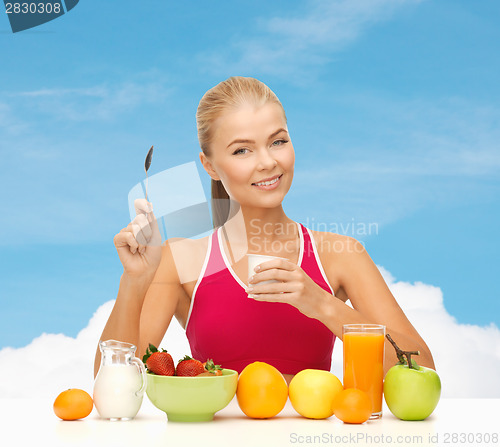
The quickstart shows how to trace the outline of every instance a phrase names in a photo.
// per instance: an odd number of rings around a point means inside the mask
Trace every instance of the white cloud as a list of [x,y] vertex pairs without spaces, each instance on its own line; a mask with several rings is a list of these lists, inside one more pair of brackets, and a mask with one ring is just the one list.
[[268,32],[286,38],[300,48],[321,45],[328,45],[330,49],[336,49],[355,39],[361,32],[363,27],[375,22],[386,19],[392,14],[397,7],[421,2],[421,0],[358,0],[354,2],[350,0],[309,0],[305,5],[306,13],[295,17],[273,17],[264,25]]
[[[464,98],[442,98],[403,100],[362,92],[345,94],[336,98],[331,108],[345,109],[351,114],[347,120],[352,130],[345,141],[338,141],[336,136],[325,139],[327,146],[310,158],[316,165],[298,165],[295,170],[293,194],[299,198],[295,202],[307,204],[302,211],[323,221],[328,220],[328,208],[323,208],[323,216],[306,209],[309,203],[311,210],[319,208],[308,197],[318,196],[318,191],[334,200],[337,220],[355,218],[384,225],[398,220],[429,204],[451,206],[490,200],[498,193],[497,180],[500,175],[500,108]],[[330,119],[319,116],[318,128],[325,127]],[[297,153],[310,149],[296,146]],[[320,167],[317,162],[320,156],[323,160]]]
[[108,90],[103,86],[94,86],[96,87],[82,88],[44,88],[37,90],[19,92],[14,96],[39,97],[48,97],[61,96],[72,95],[85,96],[104,97],[108,95]]
[[[5,126],[11,128],[14,115],[30,117],[35,113],[41,114],[31,124],[34,129],[45,116],[51,120],[55,118],[73,122],[110,120],[134,112],[138,107],[154,104],[162,104],[167,97],[172,93],[172,87],[164,73],[156,69],[151,69],[136,73],[124,80],[115,79],[111,82],[106,82],[92,85],[64,86],[55,84],[51,85],[36,85],[31,90],[17,91],[6,91],[0,92],[0,97],[5,103],[0,102],[0,118],[8,115],[9,119],[6,124],[0,121],[0,129]],[[44,122],[42,126],[45,132],[47,128]]]
[[231,44],[223,50],[219,49],[215,52],[203,53],[198,57],[214,71],[248,72],[253,71],[280,76],[299,78],[307,78],[306,72],[312,67],[329,62],[332,54],[343,48],[357,38],[367,26],[378,21],[388,19],[398,7],[419,3],[423,0],[311,0],[304,2],[302,7],[298,6],[293,13],[287,15],[287,11],[280,11],[279,17],[261,18],[255,24],[258,37],[249,38],[245,33],[244,39],[236,38],[230,40]]
[[498,381],[498,371],[500,367],[500,329],[492,323],[488,326],[481,326],[466,324],[459,324],[454,317],[447,312],[443,303],[443,295],[440,288],[419,282],[413,284],[396,281],[388,272],[380,268],[392,292],[405,313],[427,343],[433,355],[436,367],[442,381],[443,391],[443,396],[450,397],[474,397],[479,398],[500,397],[500,385]]
[[[28,127],[27,123],[15,116],[10,105],[6,103],[0,102],[0,131],[5,132],[6,135],[17,136],[25,132]],[[0,144],[0,149],[2,146]],[[5,143],[5,141],[2,142]]]
[[[433,354],[437,370],[441,378],[443,387],[443,397],[489,397],[500,398],[500,387],[497,378],[500,367],[500,330],[492,324],[484,327],[459,323],[444,309],[442,291],[437,287],[417,282],[413,284],[396,281],[386,270],[380,268],[387,283],[408,317],[426,341]],[[59,334],[43,334],[26,347],[16,349],[4,347],[0,352],[0,395],[5,398],[30,397],[54,397],[65,389],[73,387],[85,389],[92,394],[93,382],[93,361],[98,340],[114,303],[110,300],[97,310],[87,326],[74,338]],[[177,359],[190,352],[184,331],[174,319],[161,344]],[[337,340],[332,361],[332,371],[342,380],[342,343]],[[11,385],[22,383],[22,387]]]
[[464,176],[468,177],[489,176],[497,176],[500,172],[500,128],[499,123],[500,109],[496,104],[486,103],[464,97],[437,97],[400,100],[396,98],[382,97],[368,92],[358,93],[353,92],[343,96],[338,107],[355,110],[356,115],[365,115],[363,120],[353,117],[349,120],[360,130],[364,129],[377,140],[382,142],[362,151],[365,158],[369,152],[374,158],[368,162],[356,164],[355,169],[359,172],[373,172],[373,164],[378,161],[377,172],[384,175],[390,174],[429,176]]
[[141,105],[162,102],[169,94],[169,90],[162,79],[148,79],[142,80],[75,88],[42,88],[37,90],[9,93],[9,97],[16,97],[21,101],[29,101],[29,106],[38,110],[45,114],[54,115],[64,120],[79,121],[109,120],[131,111]]
[[[20,348],[13,348],[7,347],[0,350],[0,396],[5,398],[20,397],[55,397],[61,392],[69,388],[81,388],[92,394],[93,386],[93,363],[98,341],[114,304],[113,300],[100,306],[90,320],[88,325],[77,334],[76,338],[69,337],[63,334],[43,334],[35,339],[27,346]],[[184,330],[180,326],[174,319],[165,336],[162,346],[166,347],[175,359],[179,359],[190,352]],[[13,386],[14,383],[22,383],[22,386]]]

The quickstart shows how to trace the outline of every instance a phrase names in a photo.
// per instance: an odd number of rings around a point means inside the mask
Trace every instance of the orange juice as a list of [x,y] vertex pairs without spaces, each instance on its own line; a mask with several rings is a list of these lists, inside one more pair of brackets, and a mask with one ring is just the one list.
[[372,403],[372,417],[380,417],[382,410],[383,374],[384,343],[385,339],[384,333],[359,332],[344,332],[343,337],[344,375],[344,388],[358,388],[368,393]]

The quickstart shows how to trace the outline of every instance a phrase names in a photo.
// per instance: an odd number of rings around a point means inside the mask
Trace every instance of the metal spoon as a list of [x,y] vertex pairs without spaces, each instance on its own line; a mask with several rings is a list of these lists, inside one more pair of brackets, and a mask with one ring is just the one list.
[[145,167],[146,179],[146,183],[145,187],[146,191],[145,196],[146,194],[146,199],[148,202],[148,171],[151,165],[152,158],[153,152],[153,147],[152,145],[148,152],[145,161]]

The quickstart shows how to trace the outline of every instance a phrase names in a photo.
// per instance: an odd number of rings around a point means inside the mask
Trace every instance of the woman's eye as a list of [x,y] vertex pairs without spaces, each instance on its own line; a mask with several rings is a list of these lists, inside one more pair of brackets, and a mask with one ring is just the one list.
[[236,150],[233,152],[233,155],[237,155],[246,153],[245,151],[249,150],[245,148],[241,148]]
[[275,141],[271,144],[274,146],[277,146],[282,145],[288,142],[289,141],[284,139],[280,139]]

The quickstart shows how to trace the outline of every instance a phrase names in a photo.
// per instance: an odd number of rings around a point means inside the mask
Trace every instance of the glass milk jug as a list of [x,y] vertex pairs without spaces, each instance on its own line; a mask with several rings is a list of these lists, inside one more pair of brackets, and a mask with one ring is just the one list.
[[129,420],[135,417],[141,406],[147,383],[146,371],[142,361],[134,356],[137,347],[132,344],[113,340],[99,342],[101,353],[101,361],[100,368],[95,380],[93,396],[94,404],[101,418],[111,420]]

